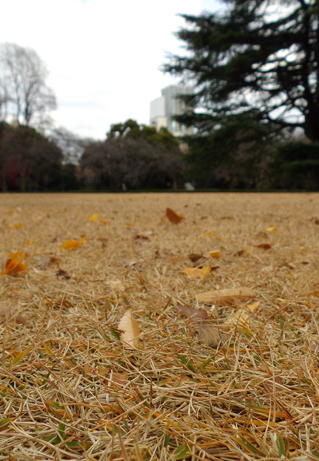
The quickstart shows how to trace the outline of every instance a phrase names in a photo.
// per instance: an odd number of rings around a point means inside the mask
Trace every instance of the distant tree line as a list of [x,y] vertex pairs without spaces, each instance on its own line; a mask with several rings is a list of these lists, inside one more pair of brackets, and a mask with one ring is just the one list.
[[[98,190],[103,191],[184,189],[185,182],[190,182],[198,189],[234,189],[319,190],[319,144],[305,139],[298,141],[280,141],[265,144],[262,149],[256,150],[248,129],[244,137],[232,151],[231,145],[237,142],[237,125],[229,126],[227,131],[229,145],[219,141],[216,135],[211,138],[207,136],[188,138],[188,153],[181,152],[180,141],[165,129],[156,132],[155,128],[139,124],[131,119],[124,123],[112,126],[104,141],[82,139],[62,128],[52,130],[49,137],[29,126],[0,122],[0,191],[45,191]],[[220,131],[220,136],[226,136]]]

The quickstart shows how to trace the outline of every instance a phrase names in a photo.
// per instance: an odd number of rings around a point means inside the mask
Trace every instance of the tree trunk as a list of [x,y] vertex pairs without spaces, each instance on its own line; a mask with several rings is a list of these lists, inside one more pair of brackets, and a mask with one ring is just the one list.
[[311,107],[308,114],[306,115],[306,119],[304,127],[306,136],[312,141],[315,142],[315,141],[319,141],[319,107]]
[[7,188],[6,173],[6,165],[3,165],[1,172],[1,178],[2,192],[7,192]]

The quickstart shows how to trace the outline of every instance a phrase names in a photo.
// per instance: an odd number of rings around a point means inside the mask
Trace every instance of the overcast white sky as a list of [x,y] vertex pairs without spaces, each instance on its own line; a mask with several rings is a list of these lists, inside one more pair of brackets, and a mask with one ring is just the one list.
[[0,33],[0,43],[9,42],[34,49],[46,64],[50,73],[47,82],[57,97],[58,109],[51,114],[56,126],[62,126],[82,136],[103,139],[111,124],[126,121],[129,117],[148,125],[150,101],[160,96],[160,92],[163,87],[176,82],[170,75],[163,75],[158,69],[165,60],[165,52],[179,53],[182,43],[172,34],[184,23],[177,13],[198,14],[204,10],[215,11],[221,7],[219,0],[162,0],[158,1],[146,0],[0,0],[0,6],[2,14]]

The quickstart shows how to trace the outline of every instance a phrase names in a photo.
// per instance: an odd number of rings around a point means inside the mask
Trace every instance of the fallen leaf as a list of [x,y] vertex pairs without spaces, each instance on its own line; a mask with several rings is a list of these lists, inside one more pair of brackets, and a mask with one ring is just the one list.
[[283,382],[281,377],[279,376],[275,376],[274,379],[269,379],[267,380],[263,383],[265,391],[269,394],[273,394],[275,389],[276,393],[277,393],[284,390],[279,386],[283,385]]
[[114,373],[112,374],[112,378],[108,378],[111,380],[115,383],[121,385],[125,385],[128,381],[128,373],[124,372],[125,373]]
[[181,218],[171,209],[170,208],[166,208],[166,215],[171,222],[175,224],[177,224],[181,222]]
[[17,228],[21,228],[22,227],[20,223],[16,223],[15,226]]
[[203,255],[195,254],[191,253],[193,254],[189,254],[188,258],[194,263],[195,263],[200,259],[204,256]]
[[268,234],[262,231],[260,233],[259,231],[256,235],[257,238],[269,238]]
[[140,344],[139,343],[139,338],[141,331],[134,317],[131,309],[128,309],[124,314],[120,321],[118,329],[124,332],[121,335],[121,339],[127,347],[132,348],[139,348]]
[[211,257],[216,258],[220,258],[220,251],[218,250],[212,250],[214,251],[210,251],[209,254]]
[[258,308],[260,304],[260,302],[256,302],[246,306],[243,308],[235,312],[227,319],[225,323],[228,325],[230,324],[234,324],[241,323],[242,325],[246,325],[252,313],[254,313]]
[[243,286],[242,288],[230,289],[216,290],[200,293],[196,295],[197,301],[209,304],[214,304],[225,305],[233,303],[237,301],[244,301],[255,296],[252,290]]
[[185,273],[195,279],[200,278],[200,279],[204,279],[210,277],[211,275],[211,266],[206,266],[203,268],[186,267],[185,270],[184,268]]
[[148,241],[150,240],[149,237],[148,237],[144,235],[137,234],[136,236],[135,234],[134,238],[133,236],[134,240]]
[[317,225],[319,225],[319,219],[317,218],[315,218],[314,223]]
[[60,268],[59,269],[56,274],[57,277],[59,277],[63,278],[67,280],[69,280],[71,277],[66,271]]
[[227,333],[223,331],[219,328],[214,326],[208,325],[202,325],[202,323],[199,327],[199,339],[202,343],[215,347],[217,347],[219,343],[222,343],[227,341],[231,336]]
[[110,222],[106,221],[108,220],[100,219],[100,222],[104,224],[108,224]]
[[98,220],[99,216],[99,214],[94,214],[90,216],[89,221],[93,222]]
[[28,255],[26,252],[14,252],[16,253],[11,253],[9,256],[10,259],[20,258],[21,259],[26,259]]
[[70,240],[63,243],[61,247],[65,249],[72,250],[77,248],[81,245],[82,245],[85,240],[85,237],[82,237],[80,241]]
[[27,239],[24,243],[25,246],[29,246],[34,244],[36,242],[34,241],[27,241]]
[[126,225],[128,226],[126,227],[132,227],[133,225],[133,223],[132,222],[128,222]]
[[178,214],[179,217],[183,219],[183,217],[184,219],[186,215],[185,214],[185,213],[182,212]]
[[264,250],[267,250],[271,248],[271,245],[267,243],[261,243],[263,244],[255,245],[254,245],[255,247],[260,248]]
[[178,303],[177,306],[185,315],[191,318],[191,320],[204,320],[208,318],[208,314],[207,314],[206,310],[198,308],[193,307],[189,307]]
[[238,251],[233,255],[235,256],[239,256],[239,257],[243,255],[244,255],[245,251],[244,250],[240,250]]
[[274,226],[272,226],[266,229],[266,232],[271,233],[272,233],[276,231],[276,227]]
[[27,322],[26,318],[21,315],[16,309],[13,309],[9,306],[3,303],[1,303],[0,308],[0,323],[5,323],[5,321],[14,321],[18,324],[27,324]]
[[207,231],[204,235],[205,237],[209,237],[213,235],[214,234],[210,231]]
[[17,274],[26,270],[26,268],[22,262],[17,259],[13,258],[14,259],[8,259],[6,263],[5,268],[1,275],[13,275]]
[[51,266],[51,265],[59,263],[59,259],[56,258],[51,256],[42,256],[38,258],[38,266],[41,268],[45,268]]

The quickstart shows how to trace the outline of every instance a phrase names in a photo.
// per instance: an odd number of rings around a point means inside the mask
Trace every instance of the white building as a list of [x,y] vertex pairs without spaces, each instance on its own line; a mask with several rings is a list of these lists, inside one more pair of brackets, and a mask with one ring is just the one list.
[[193,134],[193,128],[188,128],[173,120],[173,116],[183,114],[187,108],[185,102],[179,98],[180,95],[193,94],[193,88],[181,84],[171,85],[161,90],[162,96],[152,101],[150,105],[150,124],[158,130],[162,127],[166,127],[170,132],[176,136],[181,136],[187,134]]

